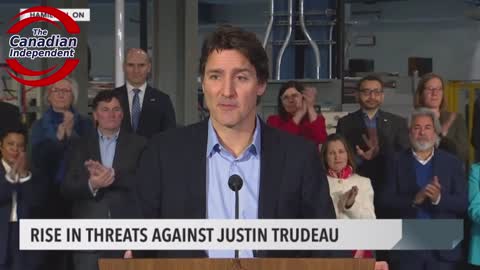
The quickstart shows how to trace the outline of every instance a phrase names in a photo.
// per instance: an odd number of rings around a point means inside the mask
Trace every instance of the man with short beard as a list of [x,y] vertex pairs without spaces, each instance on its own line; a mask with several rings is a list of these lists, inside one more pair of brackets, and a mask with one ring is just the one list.
[[[462,162],[454,156],[442,150],[436,148],[441,130],[440,122],[432,110],[421,108],[412,112],[409,130],[409,136],[412,147],[405,151],[397,153],[388,164],[385,186],[383,191],[379,193],[379,202],[395,219],[464,219],[467,207],[467,194],[466,181]],[[442,251],[391,251],[389,263],[392,269],[455,269],[456,265],[462,258],[462,250],[459,245],[455,249]]]
[[[345,137],[351,148],[355,153],[355,161],[360,175],[370,178],[375,194],[381,190],[384,182],[385,169],[385,161],[397,151],[401,151],[409,147],[407,123],[406,119],[397,115],[382,110],[381,107],[384,101],[384,84],[380,77],[373,75],[368,75],[360,80],[357,85],[356,98],[360,106],[360,109],[345,116],[338,121],[336,132],[341,134]],[[384,218],[385,214],[378,205],[375,195],[375,212],[378,218]]]

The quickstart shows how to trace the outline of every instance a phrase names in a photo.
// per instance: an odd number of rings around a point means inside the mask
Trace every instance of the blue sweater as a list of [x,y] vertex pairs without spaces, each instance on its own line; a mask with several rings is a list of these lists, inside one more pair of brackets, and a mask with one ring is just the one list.
[[[419,188],[423,188],[430,183],[431,180],[433,176],[433,166],[432,159],[429,160],[425,165],[421,164],[418,160],[414,158],[414,165],[416,178],[416,182]],[[417,212],[417,218],[422,219],[430,219],[431,215],[427,207],[420,207]]]

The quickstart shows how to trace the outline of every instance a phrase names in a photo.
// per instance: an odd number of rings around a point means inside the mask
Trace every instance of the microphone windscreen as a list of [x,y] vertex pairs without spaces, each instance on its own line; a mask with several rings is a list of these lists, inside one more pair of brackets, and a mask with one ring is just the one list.
[[243,181],[241,177],[239,175],[235,174],[229,177],[228,184],[231,190],[235,192],[235,191],[239,191],[241,189],[243,185]]

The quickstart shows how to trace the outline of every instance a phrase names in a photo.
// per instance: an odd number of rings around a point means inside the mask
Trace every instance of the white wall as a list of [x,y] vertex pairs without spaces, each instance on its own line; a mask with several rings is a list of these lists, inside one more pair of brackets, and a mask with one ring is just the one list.
[[[466,79],[473,78],[480,79],[480,23],[464,16],[465,10],[471,8],[460,0],[409,0],[366,5],[362,4],[352,4],[352,11],[370,9],[378,9],[382,11],[379,21],[371,20],[372,16],[358,16],[351,18],[360,21],[370,21],[370,23],[357,25],[350,27],[351,34],[375,34],[377,43],[375,47],[352,47],[348,54],[352,58],[370,58],[375,60],[375,67],[377,71],[398,71],[402,75],[406,75],[408,70],[408,57],[414,56],[423,57],[432,57],[434,70],[449,79]],[[112,4],[90,4],[91,12],[91,21],[88,25],[88,34],[92,57],[92,76],[113,76],[114,49],[114,8]],[[260,1],[256,3],[238,4],[216,8],[214,12],[219,21],[243,25],[263,36],[266,23],[266,12],[268,8],[268,2]],[[139,19],[139,8],[137,3],[126,3],[126,47],[139,46],[139,24],[129,19]],[[20,5],[8,4],[1,4],[0,17],[4,23],[0,25],[0,33],[6,33],[8,19],[18,12]],[[3,62],[6,54],[6,35],[2,34],[0,38],[0,62]],[[209,27],[200,28],[199,44],[204,35],[213,29]],[[478,61],[472,56],[477,55]]]
[[[356,35],[371,34],[376,36],[376,45],[372,47],[351,47],[350,58],[365,58],[375,60],[375,71],[398,72],[405,77],[408,73],[408,57],[433,57],[433,70],[448,79],[471,79],[472,57],[480,40],[479,22],[465,17],[465,12],[472,7],[459,0],[418,0],[416,1],[406,1],[388,2],[372,5],[356,4],[352,5],[352,11],[365,10],[381,10],[379,20],[372,19],[373,15],[353,16],[352,20],[356,20],[360,23],[349,28],[352,36]],[[359,22],[370,21],[366,25]],[[480,73],[475,77],[480,80]]]

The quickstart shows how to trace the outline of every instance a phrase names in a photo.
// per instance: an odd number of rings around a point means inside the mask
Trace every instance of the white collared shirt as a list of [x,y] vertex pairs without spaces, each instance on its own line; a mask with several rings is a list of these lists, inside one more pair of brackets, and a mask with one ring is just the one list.
[[424,160],[420,159],[420,158],[412,148],[412,151],[413,155],[416,160],[423,165],[427,164],[433,157],[434,153],[434,149],[433,147],[431,155],[426,159]]
[[139,95],[140,110],[143,106],[143,102],[146,90],[147,84],[147,82],[146,82],[142,85],[139,87],[134,87],[130,84],[127,82],[126,81],[126,86],[128,97],[129,106],[130,116],[132,112],[132,108],[133,98],[135,94],[133,90],[134,89],[139,89],[140,91],[138,95]]
[[[9,175],[11,168],[9,164],[4,160],[2,158],[2,163],[6,173],[5,175],[5,179],[9,182],[13,184],[20,183],[24,183],[30,180],[31,178],[31,174],[30,171],[26,177],[20,178],[18,174],[14,176],[14,179]],[[10,217],[10,222],[16,222],[18,221],[17,212],[17,192],[13,190],[12,197],[12,205]]]

